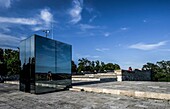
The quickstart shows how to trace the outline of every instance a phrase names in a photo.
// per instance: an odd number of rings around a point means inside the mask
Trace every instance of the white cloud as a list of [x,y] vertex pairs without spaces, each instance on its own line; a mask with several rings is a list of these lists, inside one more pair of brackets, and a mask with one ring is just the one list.
[[79,25],[81,30],[91,29],[95,29],[100,27],[99,26],[95,26],[86,24],[81,24]]
[[170,52],[170,49],[159,49],[159,51]]
[[23,36],[19,38],[22,40],[23,40],[27,38],[28,37]]
[[70,22],[74,24],[78,23],[82,18],[81,14],[83,7],[83,0],[73,0],[73,7],[69,12],[70,15],[72,19]]
[[142,50],[152,50],[164,45],[168,42],[166,41],[161,41],[163,42],[159,42],[154,44],[148,44],[140,43],[134,44],[128,47],[130,48]]
[[[4,32],[10,32],[12,30],[6,27],[5,27],[3,28],[2,28]],[[0,28],[1,28],[1,27],[0,26]]]
[[[130,29],[129,27],[122,27],[122,28],[118,28],[117,30],[112,31],[110,34],[117,34],[117,33],[125,32],[128,31]],[[106,36],[106,37],[108,37]],[[107,34],[106,34],[107,35]]]
[[40,14],[40,18],[46,22],[48,24],[52,22],[53,20],[53,16],[48,9],[45,9],[41,10]]
[[108,48],[96,48],[96,51],[102,52],[111,50]]
[[10,35],[0,33],[0,40],[1,38],[0,43],[0,48],[5,48],[3,49],[7,48],[12,49],[17,49],[18,46],[19,48],[19,45],[20,41],[25,39],[28,38],[24,36],[18,37]]
[[93,55],[86,55],[76,54],[77,58],[80,58],[78,59],[82,58],[86,58],[95,59],[100,57],[101,56]]
[[39,14],[40,18],[39,20],[42,22],[41,24],[37,26],[32,28],[33,31],[37,31],[51,28],[51,25],[53,21],[54,23],[53,18],[53,14],[49,11],[51,10],[44,8],[46,9],[42,9],[40,12],[40,16]]
[[96,15],[94,16],[88,20],[90,21],[88,22],[92,22],[97,16]]
[[105,38],[106,37],[110,36],[110,34],[111,33],[107,32],[105,33],[104,34]]
[[24,37],[18,38],[14,36],[3,34],[0,33],[0,40],[1,38],[0,43],[0,47],[3,48],[12,48],[16,49],[18,47],[19,43],[22,39]]
[[123,28],[119,28],[123,31],[125,31],[129,29],[126,27],[121,27]]
[[32,30],[35,31],[43,30],[48,29],[43,26],[35,26],[37,27],[33,27]]
[[10,32],[11,30],[9,26],[5,24],[1,23],[0,28],[0,33],[3,32],[3,33],[6,32]]
[[50,29],[52,24],[53,22],[54,24],[53,15],[50,11],[51,10],[44,8],[46,9],[42,9],[40,12],[40,16],[39,14],[40,19],[36,18],[37,19],[42,22],[41,23],[41,24],[36,26],[36,27],[31,28],[33,29],[31,30],[36,31],[47,29]]
[[91,13],[95,10],[91,7],[86,7],[85,9],[90,13]]
[[[40,12],[40,14],[37,14],[39,15],[31,18],[17,18],[11,17],[13,18],[7,17],[1,17],[0,15],[0,23],[7,24],[8,24],[8,26],[9,28],[11,24],[17,24],[26,25],[30,25],[33,31],[39,31],[37,30],[47,29],[51,28],[51,23],[55,21],[53,21],[53,16],[51,12],[50,14],[50,10],[49,10],[45,8],[46,9],[42,9]],[[9,30],[8,27],[7,29]]]
[[0,17],[0,23],[10,23],[17,24],[30,25],[34,25],[41,24],[41,22],[37,21],[39,20],[28,18],[14,18],[4,17]]
[[11,1],[13,0],[0,0],[0,7],[6,8],[10,8],[11,6]]

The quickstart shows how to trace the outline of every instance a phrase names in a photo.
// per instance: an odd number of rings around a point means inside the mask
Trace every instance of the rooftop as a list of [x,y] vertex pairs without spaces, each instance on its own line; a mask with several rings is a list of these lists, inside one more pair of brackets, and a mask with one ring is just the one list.
[[[124,108],[131,109],[156,109],[154,108],[163,109],[169,109],[170,107],[170,101],[166,100],[153,99],[139,98],[131,97],[120,95],[110,94],[98,93],[82,91],[61,91],[57,92],[38,95],[27,93],[21,92],[18,90],[19,86],[14,84],[12,84],[0,83],[0,109],[11,109],[22,108],[26,109],[35,108],[41,109],[42,108],[55,109],[53,108],[62,109],[82,109],[80,108],[89,109],[118,109],[116,108],[122,109],[126,109]],[[143,90],[142,88],[147,91],[151,91],[152,88],[160,91],[165,90],[161,93],[163,93],[168,90],[167,94],[169,94],[169,87],[170,83],[165,83],[143,82],[112,82],[98,83],[90,84],[93,82],[89,82],[89,84],[88,84],[84,84],[80,86],[80,84],[76,87],[90,87],[99,88],[118,89],[123,90],[121,89],[134,90]],[[75,87],[74,85],[73,88]]]

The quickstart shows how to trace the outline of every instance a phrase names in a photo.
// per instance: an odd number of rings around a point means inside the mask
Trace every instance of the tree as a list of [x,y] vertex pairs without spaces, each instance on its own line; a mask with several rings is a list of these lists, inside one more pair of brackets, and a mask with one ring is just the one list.
[[121,69],[119,65],[118,64],[114,64],[115,68],[114,70],[120,70]]
[[77,72],[77,65],[73,62],[75,61],[71,61],[72,65],[72,67],[71,71],[73,72]]
[[78,66],[78,72],[84,71],[89,72],[93,71],[92,70],[92,62],[90,61],[86,58],[83,58],[78,60],[79,61]]
[[91,72],[94,72],[95,68],[95,62],[93,60],[91,63]]
[[103,72],[107,69],[105,69],[105,64],[106,63],[102,62],[101,63],[100,71]]
[[106,67],[105,69],[109,71],[113,71],[115,68],[113,63],[108,63],[107,62]]
[[155,63],[159,66],[159,69],[157,73],[156,72],[155,76],[158,80],[159,81],[170,81],[170,61],[163,61],[165,60]]
[[151,74],[151,78],[153,81],[157,81],[158,80],[156,76],[155,76],[158,71],[159,68],[160,67],[152,63],[148,63],[144,65],[143,64],[142,70],[150,70],[152,75]]
[[151,76],[153,81],[170,81],[170,61],[162,61],[158,62],[156,64],[150,63],[148,63],[144,65],[143,66],[142,70],[150,70],[152,75]]
[[90,72],[92,69],[91,65],[91,61],[89,61],[86,57],[84,61],[85,61],[85,71]]
[[19,58],[19,52],[16,50],[9,49],[5,49],[4,56],[3,54],[4,62],[5,66],[6,64],[7,74],[8,75],[20,74],[19,73],[21,69],[20,68],[20,66],[21,64]]
[[0,75],[4,75],[2,76],[6,75],[6,66],[4,62],[4,56],[3,58],[4,50],[0,48]]
[[0,63],[4,62],[3,61],[3,50],[4,49],[0,48]]
[[77,60],[79,61],[77,71],[78,69],[78,72],[84,71],[85,69],[85,65],[84,58]]
[[84,71],[87,72],[95,72],[93,71],[100,72],[104,72],[106,70],[111,71],[120,69],[120,66],[117,64],[110,63],[106,64],[105,63],[101,61],[101,63],[99,60],[93,61],[91,61],[86,58],[83,58],[78,60],[79,61],[78,66],[78,72]]
[[101,67],[100,65],[100,61],[98,60],[95,62],[96,64],[95,68],[96,72],[99,72]]

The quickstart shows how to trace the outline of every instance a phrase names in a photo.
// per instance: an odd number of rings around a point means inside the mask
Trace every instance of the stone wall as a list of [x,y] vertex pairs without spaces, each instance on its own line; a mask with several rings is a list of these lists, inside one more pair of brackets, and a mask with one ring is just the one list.
[[116,70],[115,72],[117,76],[117,81],[151,81],[151,72],[149,71],[137,70],[133,71],[123,70]]

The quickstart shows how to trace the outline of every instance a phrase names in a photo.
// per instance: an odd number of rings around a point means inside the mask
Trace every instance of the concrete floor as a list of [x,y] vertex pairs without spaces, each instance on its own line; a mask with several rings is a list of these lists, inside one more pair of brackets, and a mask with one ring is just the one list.
[[129,97],[118,95],[104,94],[90,93],[84,92],[64,91],[57,92],[44,94],[38,95],[33,94],[25,93],[18,91],[18,85],[16,85],[0,83],[0,109],[123,109],[127,108],[128,109],[170,109],[170,101],[164,100],[144,99],[140,99]]
[[145,81],[147,82],[137,81],[125,81],[121,82],[113,81],[95,82],[91,82],[79,81],[73,81],[73,85],[76,86],[91,87],[95,87],[109,89],[125,90],[132,90],[139,91],[150,92],[163,93],[170,94],[170,82],[149,82]]

